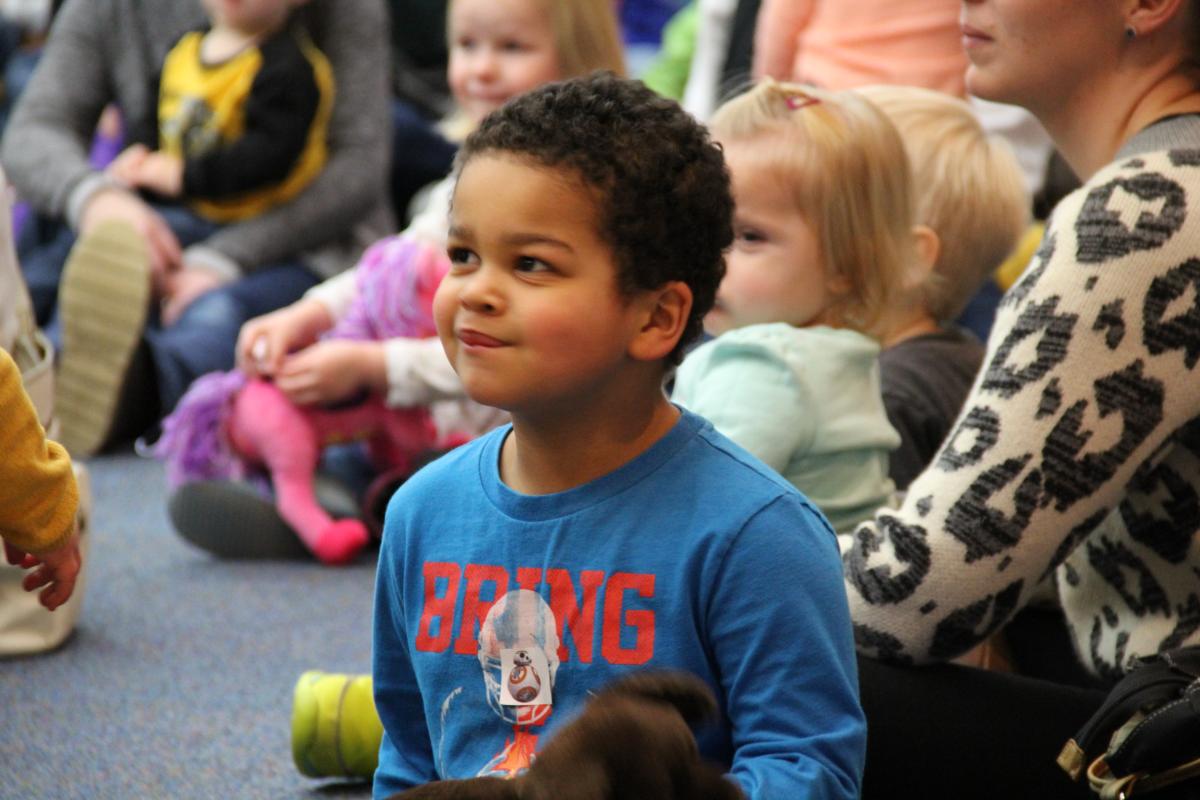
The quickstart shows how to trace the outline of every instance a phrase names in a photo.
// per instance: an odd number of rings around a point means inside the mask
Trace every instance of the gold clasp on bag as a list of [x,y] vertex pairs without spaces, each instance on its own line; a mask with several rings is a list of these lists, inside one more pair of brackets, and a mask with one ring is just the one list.
[[1093,791],[1103,800],[1126,800],[1135,795],[1135,786],[1139,796],[1180,782],[1189,778],[1200,776],[1200,758],[1185,763],[1157,773],[1137,773],[1120,777],[1114,776],[1103,755],[1090,764],[1087,771],[1088,782]]

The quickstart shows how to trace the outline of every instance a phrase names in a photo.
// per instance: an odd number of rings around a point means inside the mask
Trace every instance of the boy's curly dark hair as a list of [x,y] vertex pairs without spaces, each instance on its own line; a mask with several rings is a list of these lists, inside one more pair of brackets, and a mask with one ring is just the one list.
[[660,97],[640,83],[601,71],[585,77],[549,84],[516,98],[486,117],[463,145],[456,162],[459,173],[473,157],[497,150],[546,166],[573,169],[598,196],[598,233],[612,247],[618,271],[618,290],[627,295],[678,280],[690,286],[695,300],[684,332],[668,360],[677,365],[686,346],[700,335],[703,316],[710,310],[725,269],[723,251],[731,244],[733,203],[728,174],[719,147],[711,141],[706,130],[674,102]]

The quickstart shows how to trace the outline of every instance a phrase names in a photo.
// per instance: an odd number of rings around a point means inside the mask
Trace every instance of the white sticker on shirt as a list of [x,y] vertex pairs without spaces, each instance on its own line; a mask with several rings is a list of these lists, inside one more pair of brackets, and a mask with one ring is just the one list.
[[544,652],[539,649],[502,649],[501,654],[503,680],[501,684],[500,704],[508,706],[552,705],[551,686],[549,666]]

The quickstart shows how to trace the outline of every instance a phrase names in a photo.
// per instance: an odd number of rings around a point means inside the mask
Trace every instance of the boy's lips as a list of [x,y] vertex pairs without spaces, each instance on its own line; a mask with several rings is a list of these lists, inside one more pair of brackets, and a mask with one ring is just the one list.
[[467,347],[475,347],[492,348],[504,346],[505,343],[496,338],[473,329],[466,328],[458,330],[457,334],[458,339]]

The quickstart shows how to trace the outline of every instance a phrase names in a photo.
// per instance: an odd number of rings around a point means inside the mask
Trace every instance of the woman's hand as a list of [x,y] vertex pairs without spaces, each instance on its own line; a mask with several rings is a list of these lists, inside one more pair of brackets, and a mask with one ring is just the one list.
[[98,191],[88,199],[81,216],[79,233],[82,237],[106,222],[117,221],[129,223],[146,243],[155,295],[160,298],[166,295],[168,289],[167,285],[170,275],[179,269],[182,261],[182,250],[177,238],[163,218],[140,198],[128,191],[115,187],[108,187]]
[[166,290],[161,309],[161,321],[164,326],[169,326],[175,323],[190,304],[203,294],[219,287],[225,283],[225,279],[213,271],[200,267],[186,267],[168,276],[166,284]]

